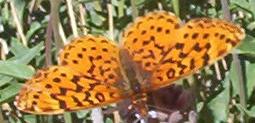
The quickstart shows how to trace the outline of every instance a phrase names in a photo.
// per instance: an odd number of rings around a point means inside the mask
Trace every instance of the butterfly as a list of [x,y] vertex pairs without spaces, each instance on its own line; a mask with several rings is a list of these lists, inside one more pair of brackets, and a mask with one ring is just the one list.
[[[63,49],[59,54],[58,61],[58,65],[38,70],[34,76],[25,83],[16,98],[15,104],[19,110],[29,113],[50,115],[53,114],[60,114],[66,111],[73,111],[102,106],[118,102],[124,99],[131,98],[135,107],[144,108],[141,104],[147,92],[150,92],[172,84],[177,80],[193,73],[225,56],[244,39],[245,33],[243,29],[237,25],[220,19],[201,18],[193,19],[185,24],[181,24],[181,20],[172,13],[164,11],[155,11],[138,18],[124,30],[121,41],[119,45],[103,36],[86,35],[74,39],[67,45]],[[139,110],[143,114],[147,110]]]

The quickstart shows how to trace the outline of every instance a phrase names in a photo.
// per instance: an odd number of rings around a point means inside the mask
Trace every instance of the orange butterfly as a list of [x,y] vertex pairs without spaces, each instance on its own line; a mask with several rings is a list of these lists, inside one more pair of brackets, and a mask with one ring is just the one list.
[[[224,20],[204,18],[194,19],[182,26],[180,20],[174,14],[163,11],[156,12],[151,12],[142,17],[138,18],[134,23],[128,26],[123,35],[121,44],[118,46],[113,42],[101,36],[96,36],[88,35],[74,39],[70,44],[66,45],[59,55],[59,65],[40,70],[29,80],[24,85],[16,99],[15,104],[19,110],[30,113],[41,114],[58,114],[67,111],[72,111],[96,107],[114,103],[126,98],[133,98],[133,106],[147,108],[140,105],[143,101],[146,92],[155,90],[170,85],[176,80],[191,74],[205,66],[211,64],[226,55],[234,47],[238,45],[245,36],[244,30],[238,26]],[[140,110],[139,113],[144,114],[147,110]]]

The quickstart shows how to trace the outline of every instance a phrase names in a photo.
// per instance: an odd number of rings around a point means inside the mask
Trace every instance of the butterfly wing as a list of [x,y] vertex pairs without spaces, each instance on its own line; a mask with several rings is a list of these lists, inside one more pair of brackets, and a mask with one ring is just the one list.
[[16,98],[16,105],[19,110],[30,113],[41,114],[57,114],[62,113],[65,111],[72,111],[100,106],[111,103],[115,102],[123,98],[123,90],[113,86],[109,86],[96,79],[82,74],[76,71],[69,67],[57,66],[53,66],[46,69],[39,70],[32,78],[25,83],[19,94]]
[[62,113],[65,111],[72,111],[100,106],[120,101],[121,99],[129,97],[127,92],[121,86],[122,78],[120,73],[119,52],[117,46],[112,43],[107,39],[103,37],[97,37],[90,35],[74,39],[71,43],[66,46],[60,54],[59,58],[60,66],[53,66],[46,69],[39,70],[36,75],[26,82],[20,92],[16,99],[16,105],[18,109],[28,113],[43,114],[57,114]]
[[151,78],[147,80],[153,82],[152,86],[154,89],[171,84],[175,80],[193,73],[198,70],[205,66],[213,63],[227,54],[235,47],[238,45],[245,36],[244,30],[238,26],[233,24],[233,23],[222,20],[216,19],[202,18],[194,19],[190,21],[182,27],[178,28],[177,31],[178,36],[176,39],[179,41],[173,47],[169,47],[168,52],[164,56],[164,57],[160,62],[157,68],[153,73]]
[[102,82],[110,84],[119,83],[123,81],[121,74],[120,67],[119,53],[119,49],[115,43],[106,38],[102,36],[98,36],[86,35],[87,36],[80,37],[73,40],[70,44],[65,46],[63,50],[59,55],[59,64],[63,66],[68,66],[86,75],[97,79],[101,81]]
[[122,42],[122,50],[126,52],[130,56],[128,57],[123,57],[126,58],[131,58],[134,63],[136,67],[135,69],[139,69],[139,72],[143,74],[141,75],[145,78],[152,73],[152,72],[159,63],[161,59],[163,59],[165,52],[167,52],[168,48],[173,46],[176,44],[177,40],[175,40],[177,36],[172,34],[175,34],[175,28],[178,28],[180,25],[180,21],[174,14],[163,11],[158,11],[156,12],[151,12],[142,17],[140,17],[133,23],[129,25],[126,29],[123,34]]
[[124,34],[123,40],[123,49],[128,53],[130,57],[139,67],[137,67],[141,73],[149,73],[149,76],[144,76],[143,85],[149,84],[149,89],[156,89],[171,84],[175,80],[192,73],[205,66],[214,62],[226,54],[244,38],[244,31],[240,27],[228,22],[222,20],[205,18],[195,19],[182,26],[178,18],[174,14],[160,11],[150,13],[138,19],[130,26],[129,26]]

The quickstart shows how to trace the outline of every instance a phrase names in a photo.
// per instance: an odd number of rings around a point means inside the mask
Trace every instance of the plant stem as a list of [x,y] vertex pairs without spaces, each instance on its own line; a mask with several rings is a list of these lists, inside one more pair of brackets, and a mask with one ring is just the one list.
[[71,114],[70,112],[65,112],[64,115],[64,119],[65,123],[72,123],[72,119]]
[[53,29],[54,39],[56,43],[57,53],[64,45],[64,44],[60,36],[59,29],[60,20],[59,19],[59,14],[58,12],[61,1],[62,0],[50,0],[51,5],[51,9],[50,18],[52,19],[51,23],[50,23]]
[[79,21],[81,24],[82,31],[84,35],[87,35],[88,31],[87,33],[88,29],[84,26],[86,26],[86,20],[85,16],[86,18],[85,14],[86,16],[86,11],[82,4],[79,4],[80,21],[79,19]]
[[179,18],[180,14],[179,1],[180,0],[172,0],[172,3],[175,14],[176,14]]
[[14,5],[13,0],[9,0],[10,5],[11,9],[11,13],[13,17],[15,23],[18,33],[21,38],[21,40],[24,46],[27,46],[27,41],[25,35],[23,31],[22,25],[18,17],[16,9]]
[[52,43],[52,31],[51,20],[53,19],[49,18],[51,19],[49,20],[46,32],[45,47],[45,66],[47,67],[51,65],[52,65],[52,57],[51,53]]
[[[237,72],[239,87],[240,104],[246,109],[247,108],[246,95],[245,90],[245,86],[244,86],[245,84],[244,79],[242,75],[244,75],[241,73],[243,73],[241,65],[240,60],[236,54],[232,54],[233,58],[233,61],[236,68]],[[228,1],[226,0],[221,0],[222,10],[223,8],[224,19],[229,20],[227,21],[231,21],[231,16],[228,4]],[[244,114],[242,123],[248,123],[248,119],[247,115]]]
[[132,13],[133,21],[138,15],[138,11],[136,7],[136,2],[135,1],[137,0],[131,0]]
[[108,13],[108,17],[109,31],[109,36],[111,40],[114,40],[114,27],[113,23],[114,23],[112,12],[112,6],[109,2],[107,5]]
[[70,19],[72,30],[74,37],[78,37],[77,25],[76,22],[73,9],[72,0],[66,0],[67,2],[68,14]]
[[2,116],[3,113],[1,108],[0,111],[0,122],[2,123],[6,122],[4,119],[3,114]]

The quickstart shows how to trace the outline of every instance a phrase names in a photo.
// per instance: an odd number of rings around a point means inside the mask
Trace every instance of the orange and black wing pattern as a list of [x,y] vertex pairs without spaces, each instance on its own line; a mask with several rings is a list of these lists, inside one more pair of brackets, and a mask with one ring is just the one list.
[[24,85],[16,99],[16,105],[19,110],[30,113],[41,114],[57,114],[62,113],[65,111],[72,111],[96,107],[116,102],[128,97],[126,91],[120,87],[122,79],[120,72],[119,49],[114,43],[104,37],[88,35],[86,36],[74,39],[71,43],[64,47],[63,51],[59,54],[59,65],[40,70],[29,80]]
[[[123,40],[123,49],[127,51],[130,57],[137,65],[141,73],[150,73],[145,77],[143,85],[146,85],[148,90],[155,89],[166,86],[174,82],[175,80],[193,73],[198,70],[206,66],[211,64],[226,55],[232,49],[238,45],[245,36],[244,30],[240,27],[230,22],[218,19],[202,18],[194,19],[183,25],[178,17],[171,13],[162,11],[148,13],[147,15],[146,15],[137,19],[133,24],[128,27],[124,33]],[[148,87],[147,84],[151,84]]]

